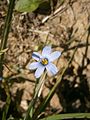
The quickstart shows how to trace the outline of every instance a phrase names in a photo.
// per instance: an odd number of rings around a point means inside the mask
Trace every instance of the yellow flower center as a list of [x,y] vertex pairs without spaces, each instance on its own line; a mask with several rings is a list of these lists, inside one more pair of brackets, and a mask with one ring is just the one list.
[[41,62],[43,65],[47,65],[48,63],[48,59],[44,58],[41,60]]

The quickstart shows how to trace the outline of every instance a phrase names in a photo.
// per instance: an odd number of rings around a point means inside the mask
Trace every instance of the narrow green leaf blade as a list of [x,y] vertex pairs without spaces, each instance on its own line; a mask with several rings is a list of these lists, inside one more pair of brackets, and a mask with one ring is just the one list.
[[61,120],[72,119],[76,118],[74,119],[79,119],[83,118],[81,119],[85,118],[90,119],[90,113],[67,113],[69,114],[64,114],[54,115],[41,119],[38,120]]

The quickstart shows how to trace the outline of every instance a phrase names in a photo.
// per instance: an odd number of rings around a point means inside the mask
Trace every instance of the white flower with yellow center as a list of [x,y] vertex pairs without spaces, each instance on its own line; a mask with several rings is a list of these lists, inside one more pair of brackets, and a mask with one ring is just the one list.
[[52,52],[51,46],[45,46],[42,51],[42,55],[37,52],[33,52],[32,57],[33,58],[38,62],[34,62],[30,64],[29,64],[28,68],[31,70],[32,70],[36,69],[35,73],[35,77],[38,78],[41,76],[45,69],[50,73],[53,75],[54,75],[58,72],[57,68],[52,62],[58,58],[59,58],[61,54],[62,53],[58,51]]

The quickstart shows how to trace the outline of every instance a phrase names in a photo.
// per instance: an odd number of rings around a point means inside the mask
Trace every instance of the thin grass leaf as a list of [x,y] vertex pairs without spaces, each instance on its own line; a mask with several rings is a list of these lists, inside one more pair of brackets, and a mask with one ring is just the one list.
[[30,103],[25,117],[24,120],[32,120],[33,114],[35,110],[33,109],[35,109],[35,105],[39,96],[41,92],[42,86],[44,83],[45,81],[46,71],[41,77],[39,80],[40,81],[36,81],[36,85],[33,98]]
[[73,119],[78,119],[85,118],[90,119],[90,113],[70,113],[68,114],[64,114],[54,115],[41,119],[38,120],[60,120]]
[[[15,3],[15,0],[10,0],[9,7],[8,5],[8,10],[6,18],[4,27],[3,34],[1,42],[0,51],[1,55],[0,56],[0,77],[4,78],[3,77],[3,67],[4,61],[3,63],[4,58],[4,54],[6,50],[7,52],[7,47],[6,49],[7,43],[9,32],[10,26],[11,24],[9,23],[11,23],[13,11]],[[5,84],[5,82],[6,81],[2,82],[6,85],[4,86],[6,94],[7,94],[6,104],[5,105],[5,109],[3,110],[2,119],[2,120],[6,120],[7,118],[7,116],[9,108],[11,101],[11,97],[9,92],[9,88],[8,84]]]

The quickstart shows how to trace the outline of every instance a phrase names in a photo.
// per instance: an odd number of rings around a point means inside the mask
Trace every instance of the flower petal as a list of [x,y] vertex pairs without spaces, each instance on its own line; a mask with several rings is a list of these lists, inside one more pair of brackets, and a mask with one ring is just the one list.
[[58,72],[57,68],[53,63],[49,63],[46,67],[47,71],[51,73],[53,75],[54,75]]
[[37,68],[38,68],[40,63],[38,62],[34,62],[28,65],[28,69],[33,70]]
[[52,49],[51,50],[51,46],[45,46],[42,51],[42,55],[45,56],[49,55],[50,54]]
[[42,56],[37,52],[33,52],[32,57],[33,58],[38,61]]
[[44,71],[45,68],[46,67],[40,64],[37,69],[35,73],[35,77],[38,78],[41,76]]
[[58,58],[59,56],[60,58],[61,52],[57,51],[56,51],[52,53],[51,53],[49,57],[49,61],[51,62]]

